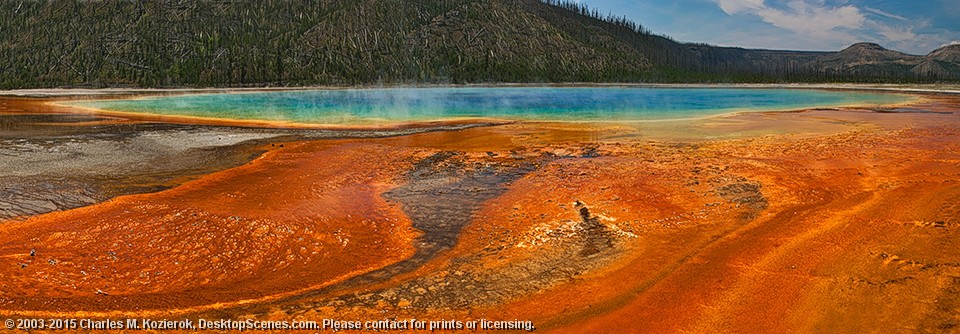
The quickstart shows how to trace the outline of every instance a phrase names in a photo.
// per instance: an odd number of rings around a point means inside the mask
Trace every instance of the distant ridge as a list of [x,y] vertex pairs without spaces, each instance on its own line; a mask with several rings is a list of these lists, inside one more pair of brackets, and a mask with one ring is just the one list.
[[681,43],[652,33],[640,24],[569,1],[511,0],[414,0],[214,1],[166,0],[145,2],[120,0],[97,1],[64,0],[58,1],[0,1],[0,88],[87,87],[195,87],[453,83],[632,82],[926,82],[960,81],[960,46],[947,46],[922,57],[888,50],[877,44],[859,43],[838,52],[805,52],[745,49]]
[[955,44],[942,47],[930,53],[927,57],[934,60],[956,64],[960,63],[960,44]]
[[918,77],[943,78],[957,78],[957,67],[960,63],[960,59],[955,57],[951,60],[948,48],[938,49],[925,56],[916,56],[886,49],[879,45],[871,43],[857,43],[837,53],[822,57],[816,62],[816,66],[826,70],[841,73],[848,73],[854,75],[868,75],[894,77],[908,77],[912,75]]

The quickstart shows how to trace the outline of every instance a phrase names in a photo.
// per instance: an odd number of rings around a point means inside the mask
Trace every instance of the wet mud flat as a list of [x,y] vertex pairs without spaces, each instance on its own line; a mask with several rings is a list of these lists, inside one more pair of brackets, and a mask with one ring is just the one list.
[[[607,332],[627,329],[638,332],[858,332],[900,328],[929,332],[948,331],[957,326],[960,215],[960,105],[950,97],[934,97],[916,108],[930,112],[879,113],[868,110],[819,110],[791,113],[754,113],[688,123],[594,124],[517,123],[378,138],[290,139],[284,131],[239,129],[278,137],[246,139],[264,152],[238,166],[200,176],[161,192],[119,197],[107,202],[0,224],[0,314],[110,317],[124,316],[296,320],[380,320],[388,318],[530,320],[543,332]],[[189,131],[213,131],[208,126]]]

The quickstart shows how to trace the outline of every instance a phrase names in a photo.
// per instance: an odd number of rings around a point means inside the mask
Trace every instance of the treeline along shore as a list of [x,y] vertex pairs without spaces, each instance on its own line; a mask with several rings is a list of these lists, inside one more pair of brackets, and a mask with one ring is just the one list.
[[68,87],[243,87],[332,85],[590,82],[872,82],[907,83],[954,82],[960,80],[960,46],[948,46],[923,56],[905,54],[862,42],[839,52],[807,52],[756,50],[681,43],[654,33],[634,21],[571,1],[545,0],[388,0],[238,1],[192,0],[137,1],[115,0],[95,1],[66,0],[62,1],[0,1],[0,89]]

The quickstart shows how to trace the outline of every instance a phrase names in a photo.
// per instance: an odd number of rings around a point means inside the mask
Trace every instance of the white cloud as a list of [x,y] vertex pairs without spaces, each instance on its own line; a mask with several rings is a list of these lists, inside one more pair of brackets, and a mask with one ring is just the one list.
[[761,9],[756,13],[764,21],[780,28],[795,32],[823,38],[847,37],[848,35],[836,29],[858,29],[862,27],[866,19],[859,9],[853,6],[846,6],[831,8],[812,4],[799,0],[794,0],[787,3],[788,9],[780,9],[768,7]]
[[897,42],[915,40],[917,39],[917,35],[910,28],[902,27],[892,27],[884,25],[878,25],[876,28],[878,34],[884,37],[890,41]]
[[909,21],[909,19],[905,17],[887,12],[877,9],[869,7],[864,7],[863,10],[875,14],[885,17],[903,21]]
[[847,1],[807,0],[790,0],[776,1],[754,0],[714,0],[721,9],[730,16],[745,15],[754,16],[780,31],[755,32],[754,35],[741,36],[740,44],[755,44],[762,40],[771,47],[794,49],[806,49],[833,50],[841,48],[856,42],[876,42],[886,46],[893,46],[905,51],[918,52],[928,49],[927,45],[936,45],[950,40],[938,35],[916,33],[928,25],[930,21],[911,19],[875,8],[854,5]]
[[749,12],[765,8],[764,0],[717,0],[719,6],[722,10],[728,14],[733,15],[742,13]]
[[956,40],[954,41],[940,45],[940,48],[953,45],[960,45],[960,40]]
[[804,0],[791,0],[786,2],[786,7],[782,8],[767,6],[763,0],[717,0],[718,4],[723,11],[730,15],[746,14],[758,16],[761,20],[774,26],[780,28],[810,37],[837,39],[845,39],[852,37],[845,30],[853,30],[861,28],[866,20],[864,14],[856,7],[849,5],[834,7],[826,6],[823,2],[811,3]]

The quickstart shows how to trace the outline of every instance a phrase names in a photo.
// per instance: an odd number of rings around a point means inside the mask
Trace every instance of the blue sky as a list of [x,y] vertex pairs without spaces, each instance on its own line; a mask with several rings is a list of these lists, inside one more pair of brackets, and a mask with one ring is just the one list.
[[578,0],[604,12],[624,15],[659,34],[667,35],[682,42],[703,42],[716,45],[776,49],[836,51],[859,41],[874,42],[888,48],[914,54],[925,54],[946,44],[960,43],[960,0],[734,0]]

